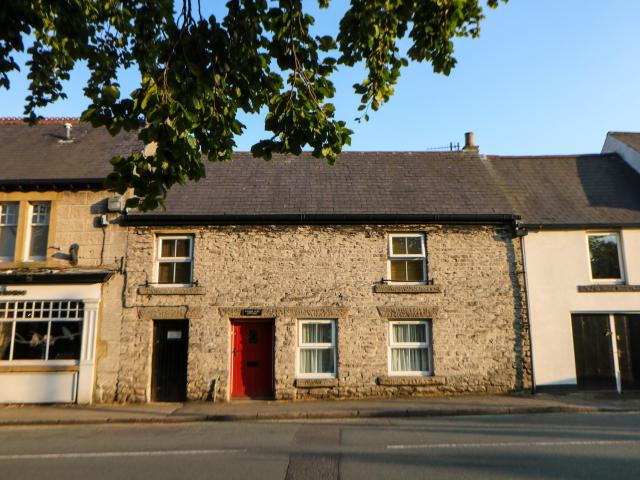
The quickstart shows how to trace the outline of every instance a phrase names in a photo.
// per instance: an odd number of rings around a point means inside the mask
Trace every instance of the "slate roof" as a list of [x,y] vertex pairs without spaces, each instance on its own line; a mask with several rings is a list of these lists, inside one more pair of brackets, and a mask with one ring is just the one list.
[[626,144],[635,150],[640,153],[640,133],[626,132],[609,132],[609,136],[610,135],[622,142]]
[[346,152],[340,155],[335,165],[331,166],[307,153],[296,156],[276,156],[270,161],[253,158],[250,153],[236,153],[232,161],[223,163],[206,163],[206,177],[198,182],[171,189],[166,200],[166,211],[159,210],[143,216],[155,215],[180,217],[189,216],[205,216],[350,215],[422,215],[429,214],[452,215],[510,215],[511,207],[488,174],[477,153],[465,152],[432,153],[422,152]]
[[46,121],[36,126],[31,127],[21,122],[0,120],[0,185],[50,183],[64,183],[68,181],[102,182],[108,173],[113,170],[109,160],[116,155],[122,155],[141,151],[143,147],[135,133],[122,133],[114,138],[103,128],[94,128],[85,123],[72,123],[72,142],[64,142],[65,131],[62,121],[58,122]]
[[520,215],[525,225],[593,227],[608,226],[640,225],[640,175],[616,154],[539,157],[513,157],[489,156],[483,161],[512,205],[516,214]]

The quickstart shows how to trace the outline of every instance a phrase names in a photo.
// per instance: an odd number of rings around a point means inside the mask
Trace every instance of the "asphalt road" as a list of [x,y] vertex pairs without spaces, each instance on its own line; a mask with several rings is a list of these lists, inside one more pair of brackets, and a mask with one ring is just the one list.
[[501,478],[548,479],[640,479],[640,413],[620,414],[546,414],[542,415],[358,420],[302,422],[255,422],[35,427],[0,427],[0,479],[68,480],[79,479],[289,479],[457,479]]

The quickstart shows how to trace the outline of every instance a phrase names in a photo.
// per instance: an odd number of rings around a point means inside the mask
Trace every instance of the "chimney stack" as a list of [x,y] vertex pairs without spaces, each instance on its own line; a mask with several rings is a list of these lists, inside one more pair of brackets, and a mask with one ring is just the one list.
[[72,124],[68,122],[64,124],[65,132],[65,140],[70,141],[72,140]]
[[479,147],[475,144],[475,137],[474,132],[466,132],[465,135],[465,144],[463,150],[466,151],[479,151]]

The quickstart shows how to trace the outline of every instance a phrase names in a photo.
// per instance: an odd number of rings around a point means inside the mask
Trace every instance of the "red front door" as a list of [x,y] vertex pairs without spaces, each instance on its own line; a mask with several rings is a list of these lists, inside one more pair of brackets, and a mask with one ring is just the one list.
[[236,397],[273,397],[273,321],[235,321],[233,325],[232,358],[232,387],[231,396]]

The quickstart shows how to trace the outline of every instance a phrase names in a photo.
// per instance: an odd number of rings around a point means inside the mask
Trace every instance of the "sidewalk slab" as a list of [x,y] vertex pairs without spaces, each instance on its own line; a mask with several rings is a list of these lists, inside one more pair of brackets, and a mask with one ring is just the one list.
[[568,413],[640,411],[640,396],[623,398],[590,394],[562,395],[538,394],[518,394],[512,395],[461,396],[400,399],[337,400],[313,401],[244,401],[215,403],[205,402],[132,404],[68,405],[14,405],[0,406],[0,426],[96,424],[117,423],[171,423],[215,421],[297,420],[320,419],[372,418],[389,418],[438,416],[531,414],[546,413]]

